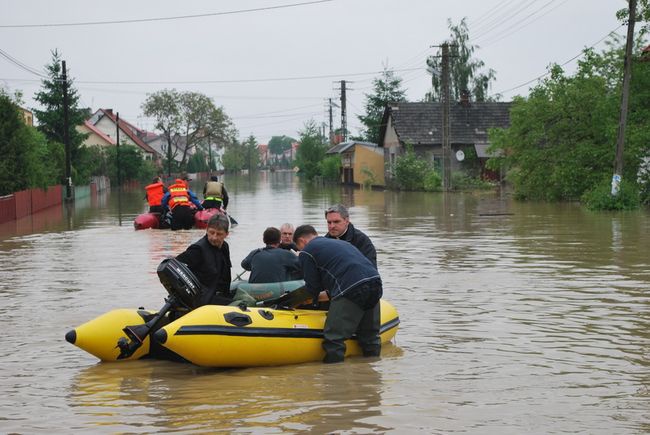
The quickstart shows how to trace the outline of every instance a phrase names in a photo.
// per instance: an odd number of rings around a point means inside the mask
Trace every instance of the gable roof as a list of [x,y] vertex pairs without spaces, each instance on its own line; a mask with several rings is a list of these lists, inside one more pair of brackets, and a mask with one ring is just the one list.
[[[443,108],[441,102],[421,102],[415,103],[402,102],[389,104],[385,109],[380,132],[379,146],[383,146],[384,140],[389,119],[398,136],[401,143],[410,143],[416,145],[434,145],[442,143],[442,130]],[[512,102],[473,102],[469,104],[452,104],[450,108],[450,140],[452,144],[465,144],[488,143],[488,129],[498,127],[509,127],[509,113]]]
[[377,148],[378,146],[377,144],[368,142],[358,141],[346,141],[333,146],[326,151],[326,154],[339,154],[344,152],[351,147],[355,145],[360,145],[369,148]]
[[[120,131],[124,132],[134,143],[144,151],[155,155],[158,154],[157,151],[147,144],[139,137],[133,131],[142,131],[126,121],[120,118],[119,123]],[[115,113],[110,109],[100,109],[91,117],[91,121],[96,118],[95,125],[97,123],[99,118],[95,117],[101,112],[102,115],[108,117],[115,125],[117,122],[117,117]]]
[[90,131],[98,136],[102,139],[106,141],[108,144],[115,145],[116,141],[112,138],[99,129],[94,125],[87,120],[85,120],[83,125]]

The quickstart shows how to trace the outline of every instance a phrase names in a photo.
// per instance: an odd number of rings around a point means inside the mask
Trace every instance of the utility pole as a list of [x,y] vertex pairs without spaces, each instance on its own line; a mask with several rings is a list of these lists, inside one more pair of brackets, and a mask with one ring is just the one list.
[[118,189],[121,189],[121,185],[120,162],[120,139],[119,116],[119,112],[116,112],[116,159],[117,177],[117,181]]
[[347,139],[347,125],[346,102],[346,90],[349,90],[346,87],[347,83],[346,80],[340,80],[340,91],[341,97],[340,95],[341,107],[341,134],[344,143]]
[[442,130],[442,143],[443,165],[443,189],[447,192],[451,190],[451,160],[450,135],[450,100],[449,77],[450,72],[449,67],[449,43],[443,43],[441,47],[442,49],[441,81],[442,89],[442,107],[443,111]]
[[330,145],[333,145],[334,140],[333,121],[333,111],[332,107],[333,103],[332,102],[332,98],[329,98],[329,141]]
[[636,0],[629,0],[629,15],[627,37],[624,64],[624,71],[619,124],[616,148],[616,154],[614,168],[614,172],[611,184],[611,195],[617,196],[620,190],[620,184],[622,179],[624,152],[624,144],[627,115],[629,99],[629,90],[631,78],[632,57],[632,53],[634,38],[634,31],[636,8]]
[[69,102],[67,77],[66,66],[66,61],[62,60],[62,75],[63,107],[63,138],[65,150],[65,168],[66,190],[66,201],[72,201],[73,199],[71,172],[71,152],[69,132]]

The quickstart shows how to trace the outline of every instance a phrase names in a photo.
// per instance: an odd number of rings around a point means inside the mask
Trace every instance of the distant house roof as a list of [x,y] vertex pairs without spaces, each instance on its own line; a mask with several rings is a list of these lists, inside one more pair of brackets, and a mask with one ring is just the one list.
[[99,129],[94,125],[87,120],[85,121],[84,122],[84,126],[93,133],[100,137],[108,143],[114,145],[115,145],[116,141],[112,138]]
[[[441,102],[419,102],[415,103],[401,102],[388,105],[385,110],[380,131],[380,138],[379,147],[383,145],[389,118],[393,119],[391,123],[401,143],[410,143],[414,145],[433,145],[442,143],[442,130],[443,108]],[[465,144],[488,143],[488,129],[498,127],[509,127],[509,113],[512,102],[473,102],[469,104],[454,103],[450,108],[450,139],[452,144]]]
[[335,145],[326,151],[326,154],[339,154],[344,152],[351,147],[355,145],[360,145],[369,148],[377,148],[378,146],[377,144],[368,142],[358,141],[347,141]]
[[[124,132],[127,136],[145,152],[150,153],[156,155],[157,151],[143,141],[134,131],[139,131],[145,133],[143,130],[139,129],[126,121],[120,118],[119,122],[119,126],[120,130]],[[96,116],[100,113],[112,120],[113,123],[117,123],[117,117],[115,113],[113,113],[112,109],[99,109],[93,116],[90,120],[92,122],[96,119],[100,119]],[[98,121],[94,121],[95,125]]]

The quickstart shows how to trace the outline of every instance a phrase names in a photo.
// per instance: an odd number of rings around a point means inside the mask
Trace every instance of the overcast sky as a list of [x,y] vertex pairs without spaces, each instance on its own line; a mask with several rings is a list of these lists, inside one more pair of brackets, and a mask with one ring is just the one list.
[[[243,138],[251,134],[264,144],[275,134],[297,137],[305,121],[327,122],[327,99],[339,102],[339,80],[348,80],[348,129],[356,135],[362,127],[356,116],[364,111],[365,93],[371,92],[373,80],[386,65],[402,78],[409,101],[421,101],[431,84],[424,62],[449,35],[447,19],[457,23],[466,16],[472,43],[481,47],[474,54],[497,73],[491,92],[503,94],[502,102],[516,95],[526,95],[530,85],[521,86],[545,73],[550,63],[564,64],[587,47],[605,48],[603,38],[613,30],[624,36],[626,29],[616,20],[615,11],[628,5],[625,0],[337,0],[321,1],[295,0],[147,0],[106,2],[33,0],[28,1],[0,0],[0,50],[25,66],[42,74],[54,48],[61,52],[81,97],[81,104],[92,109],[111,108],[120,113],[120,117],[151,131],[154,122],[142,115],[141,105],[148,93],[167,88],[196,91],[210,96],[233,120]],[[33,96],[40,86],[39,76],[0,56],[0,85],[9,91],[22,90],[27,108],[35,107]],[[572,73],[578,60],[568,62],[564,68]],[[336,109],[334,127],[340,127],[340,112]],[[91,23],[95,24],[52,26],[62,24]]]

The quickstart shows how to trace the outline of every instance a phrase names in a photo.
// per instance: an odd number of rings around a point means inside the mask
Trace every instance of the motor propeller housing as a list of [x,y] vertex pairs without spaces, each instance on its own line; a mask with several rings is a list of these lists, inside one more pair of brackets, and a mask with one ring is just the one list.
[[201,283],[189,268],[183,263],[173,258],[167,258],[161,262],[157,269],[158,276],[161,282],[168,292],[173,298],[175,303],[183,307],[191,310],[200,306],[201,297],[203,292]]

